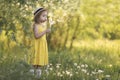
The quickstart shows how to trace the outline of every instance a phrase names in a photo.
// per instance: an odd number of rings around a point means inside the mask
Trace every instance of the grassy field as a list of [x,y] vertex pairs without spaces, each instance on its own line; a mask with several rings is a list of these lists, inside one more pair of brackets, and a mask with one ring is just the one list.
[[[55,51],[49,51],[49,64],[48,66],[43,68],[43,73],[40,80],[120,80],[120,43],[119,39],[118,41],[98,40],[94,40],[96,41],[76,41],[73,46],[75,47],[71,50]],[[29,57],[32,52],[33,51],[29,49],[31,48],[23,48],[17,46],[10,50],[4,50],[4,49],[0,51],[0,80],[36,80],[36,78],[29,73],[29,69],[31,68],[31,65],[28,65],[26,62],[29,54]],[[47,69],[47,73],[46,71]]]

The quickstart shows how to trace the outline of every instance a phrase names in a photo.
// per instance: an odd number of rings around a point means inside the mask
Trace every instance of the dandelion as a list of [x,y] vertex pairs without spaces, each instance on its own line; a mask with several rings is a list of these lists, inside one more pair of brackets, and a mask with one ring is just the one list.
[[51,62],[49,65],[52,66]]
[[92,74],[96,74],[96,72],[92,71]]
[[66,72],[62,71],[63,74],[66,74],[64,73]]
[[80,69],[80,66],[77,66],[78,69]]
[[60,76],[62,74],[59,72],[58,71],[57,76]]
[[25,3],[25,8],[27,8],[28,7]]
[[105,71],[101,70],[98,70],[98,73],[103,73]]
[[86,69],[88,66],[86,63],[85,65]]
[[77,63],[74,63],[74,66],[77,66]]
[[86,66],[82,64],[81,67],[85,67]]
[[52,25],[55,24],[55,21],[52,20],[52,18],[49,19],[50,29]]
[[85,73],[88,71],[85,69],[80,70]]
[[88,72],[87,75],[90,75]]
[[63,77],[62,73],[61,75],[60,73],[60,77]]
[[62,64],[56,64],[60,66]]
[[70,76],[71,77],[74,75],[71,73]]
[[106,75],[106,77],[110,77],[110,75]]
[[78,72],[74,72],[77,74],[78,74]]
[[59,64],[58,66],[57,64],[56,68],[60,68]]
[[54,69],[52,68],[48,68],[52,71]]
[[66,74],[69,75],[71,73],[68,71],[66,71]]
[[17,3],[18,7],[20,4],[21,3]]
[[110,64],[109,67],[112,67],[112,64]]
[[51,67],[49,66],[51,65],[47,65],[47,68]]

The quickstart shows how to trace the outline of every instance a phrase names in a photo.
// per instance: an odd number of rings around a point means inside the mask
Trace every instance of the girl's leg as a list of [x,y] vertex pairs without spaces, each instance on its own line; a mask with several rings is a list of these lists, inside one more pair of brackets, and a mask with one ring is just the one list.
[[35,71],[37,79],[38,78],[40,78],[42,72],[41,67],[43,66],[37,65],[35,66],[34,66],[36,70]]

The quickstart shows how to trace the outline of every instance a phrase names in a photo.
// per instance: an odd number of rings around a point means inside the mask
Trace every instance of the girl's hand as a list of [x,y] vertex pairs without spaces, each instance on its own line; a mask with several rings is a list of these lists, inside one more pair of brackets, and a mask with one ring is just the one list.
[[51,31],[51,29],[49,27],[47,30],[46,28],[46,33],[50,33]]

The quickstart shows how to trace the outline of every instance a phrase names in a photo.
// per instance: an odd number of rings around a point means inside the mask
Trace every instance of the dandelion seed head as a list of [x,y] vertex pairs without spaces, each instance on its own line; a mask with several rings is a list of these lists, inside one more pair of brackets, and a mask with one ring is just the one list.
[[74,63],[74,66],[77,66],[77,63]]
[[98,70],[98,73],[103,73],[105,71],[101,70]]
[[106,75],[106,77],[110,77],[110,75]]

